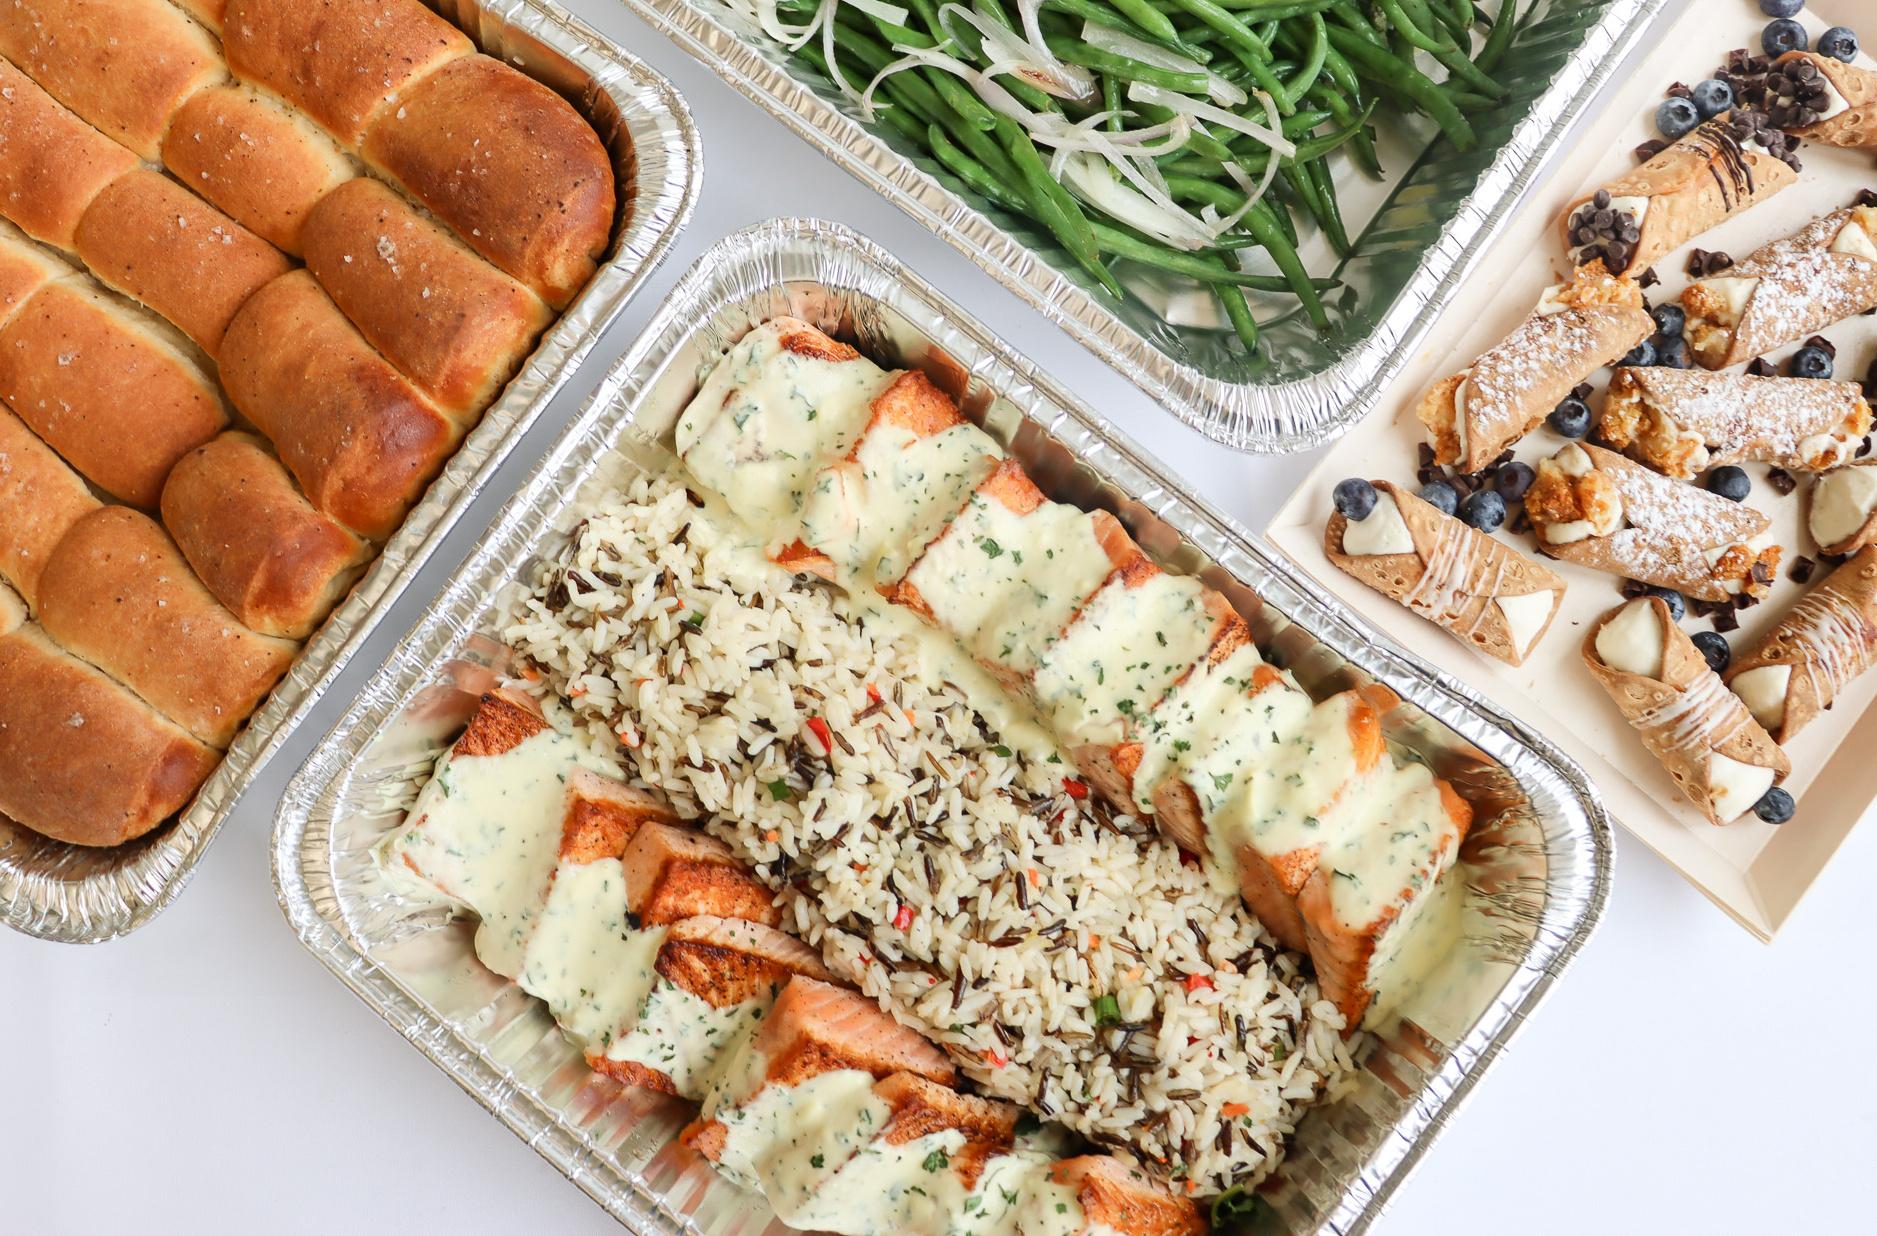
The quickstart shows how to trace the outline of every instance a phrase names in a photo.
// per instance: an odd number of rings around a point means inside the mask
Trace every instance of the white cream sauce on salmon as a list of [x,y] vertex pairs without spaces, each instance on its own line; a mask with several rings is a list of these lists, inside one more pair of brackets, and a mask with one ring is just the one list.
[[773,1004],[776,993],[719,1008],[659,976],[633,1016],[630,1029],[613,1040],[605,1053],[608,1059],[641,1064],[668,1076],[680,1096],[695,1100],[704,1098],[711,1072],[727,1052],[749,1035]]
[[522,989],[543,1000],[568,1036],[585,1050],[603,1051],[621,1025],[627,1024],[654,982],[653,963],[666,935],[663,928],[639,929],[631,921],[626,909],[624,869],[618,859],[606,858],[588,863],[563,862],[556,868],[543,909],[527,942],[518,981]]
[[1177,679],[1204,657],[1217,626],[1205,609],[1205,587],[1193,577],[1156,573],[1135,584],[1116,577],[1102,587],[1075,618],[1064,635],[1043,654],[1032,685],[1043,716],[1059,740],[1069,746],[1120,742]]

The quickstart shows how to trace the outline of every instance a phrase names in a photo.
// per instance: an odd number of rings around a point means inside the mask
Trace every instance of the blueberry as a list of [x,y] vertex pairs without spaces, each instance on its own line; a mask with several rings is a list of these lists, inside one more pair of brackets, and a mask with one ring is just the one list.
[[1655,365],[1657,360],[1656,348],[1652,341],[1644,340],[1621,359],[1618,364],[1630,367],[1646,367]]
[[1587,404],[1581,398],[1571,397],[1561,402],[1548,417],[1548,423],[1555,432],[1568,439],[1580,439],[1587,435],[1591,426],[1592,414]]
[[1373,485],[1365,479],[1352,478],[1340,482],[1333,491],[1333,499],[1336,510],[1351,522],[1359,522],[1367,518],[1375,508],[1378,495]]
[[1686,603],[1681,594],[1665,587],[1652,586],[1645,589],[1641,596],[1659,598],[1665,603],[1674,621],[1679,622],[1686,616]]
[[1504,523],[1507,515],[1506,501],[1502,495],[1493,489],[1481,489],[1468,496],[1461,504],[1458,516],[1468,525],[1484,533],[1493,533]]
[[1733,108],[1735,101],[1732,88],[1724,81],[1710,78],[1697,83],[1691,90],[1690,99],[1702,120],[1710,119]]
[[1458,492],[1450,485],[1443,481],[1430,481],[1420,487],[1418,496],[1444,514],[1451,516],[1455,514],[1459,503]]
[[1847,27],[1840,26],[1829,29],[1821,36],[1817,46],[1819,54],[1846,62],[1853,61],[1860,51],[1859,41],[1855,32]]
[[1690,351],[1685,339],[1679,335],[1674,337],[1658,337],[1654,342],[1657,366],[1675,369],[1688,369],[1691,365]]
[[1831,379],[1835,370],[1832,357],[1821,348],[1807,345],[1798,350],[1789,361],[1789,371],[1793,377],[1823,380]]
[[1512,461],[1499,468],[1494,477],[1495,488],[1508,503],[1520,502],[1535,481],[1535,471],[1531,466],[1522,462]]
[[1700,124],[1702,118],[1694,103],[1685,98],[1673,97],[1664,101],[1657,110],[1655,119],[1658,130],[1664,138],[1672,140],[1682,137]]
[[1716,495],[1735,502],[1745,501],[1751,491],[1751,480],[1741,467],[1729,465],[1714,469],[1707,477],[1707,488]]
[[1791,819],[1796,809],[1796,804],[1791,794],[1782,788],[1772,787],[1754,805],[1753,812],[1762,820],[1770,824],[1783,824]]
[[1806,50],[1809,44],[1808,36],[1804,27],[1796,21],[1788,19],[1780,19],[1770,22],[1764,29],[1761,40],[1763,52],[1770,57],[1777,57],[1789,52]]
[[1764,14],[1770,17],[1783,18],[1792,18],[1804,8],[1804,0],[1759,0],[1759,6]]
[[1731,664],[1731,650],[1725,638],[1717,632],[1709,631],[1695,632],[1691,637],[1691,641],[1702,654],[1710,667],[1716,673],[1723,673]]
[[1686,322],[1685,312],[1679,304],[1666,303],[1652,308],[1651,314],[1661,335],[1665,337],[1677,337],[1683,335]]

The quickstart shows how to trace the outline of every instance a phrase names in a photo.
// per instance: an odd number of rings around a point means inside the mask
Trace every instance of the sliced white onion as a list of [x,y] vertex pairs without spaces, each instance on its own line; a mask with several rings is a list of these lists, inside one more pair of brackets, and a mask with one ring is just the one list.
[[1130,227],[1183,249],[1194,250],[1204,247],[1212,238],[1206,224],[1169,201],[1155,202],[1151,196],[1119,182],[1113,174],[1114,166],[1090,154],[1076,154],[1069,159],[1064,168],[1065,181],[1089,204]]
[[1203,119],[1254,138],[1278,156],[1289,156],[1295,153],[1296,145],[1282,135],[1281,121],[1269,96],[1260,90],[1255,96],[1263,105],[1271,126],[1263,126],[1209,103],[1141,82],[1134,82],[1129,84],[1128,97],[1133,101],[1152,104]]
[[841,0],[820,0],[815,20],[820,26],[823,55],[826,62],[831,79],[843,96],[851,100],[858,100],[860,95],[844,76],[839,65],[835,44],[835,11]]
[[1042,41],[1039,26],[1026,37],[958,3],[945,3],[936,12],[941,26],[947,26],[948,19],[955,16],[972,26],[983,39],[991,60],[997,62],[997,72],[1013,72],[1031,85],[1053,96],[1081,101],[1094,100],[1098,91],[1093,75],[1085,70],[1059,62]]
[[819,14],[804,27],[798,28],[788,26],[782,20],[775,0],[754,0],[753,11],[758,23],[766,34],[793,50],[804,44],[814,34]]
[[1061,62],[1048,48],[1040,27],[1040,11],[1042,0],[1015,0],[1021,25],[1031,45],[1039,55],[1038,65],[1074,91],[1073,95],[1060,95],[1092,104],[1098,96],[1098,88],[1093,75],[1084,69]]
[[908,9],[882,0],[842,0],[847,4],[882,21],[892,25],[905,26],[910,14]]
[[1197,61],[1158,45],[1088,20],[1081,33],[1082,40],[1095,48],[1132,59],[1151,66],[1175,72],[1203,74],[1207,79],[1209,96],[1215,103],[1229,107],[1242,105],[1249,97],[1244,89],[1213,72]]

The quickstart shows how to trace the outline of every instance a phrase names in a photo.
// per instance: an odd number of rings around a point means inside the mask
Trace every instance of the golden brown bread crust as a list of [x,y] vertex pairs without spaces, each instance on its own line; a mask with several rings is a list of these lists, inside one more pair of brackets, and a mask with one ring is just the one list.
[[0,325],[8,320],[42,287],[56,279],[74,273],[74,269],[47,249],[33,242],[11,224],[0,220]]
[[299,493],[286,469],[255,435],[230,431],[189,453],[172,469],[161,498],[162,519],[192,568],[218,600],[247,627],[261,635],[305,639],[347,591],[371,558],[368,544],[318,511]]
[[109,505],[79,520],[55,549],[41,574],[38,619],[49,635],[67,649],[110,674],[196,738],[216,748],[225,748],[246,718],[289,667],[298,647],[291,641],[258,635],[242,626],[201,584],[162,527],[146,516],[125,507]]
[[24,70],[76,114],[146,159],[155,159],[160,140],[178,106],[193,92],[227,76],[213,37],[164,0],[11,0],[0,6],[0,53]]
[[70,251],[74,231],[86,207],[107,183],[138,165],[136,155],[71,113],[12,64],[0,59],[0,212],[32,237]]
[[360,337],[308,272],[298,269],[276,279],[251,297],[228,327],[219,356],[223,384],[235,405],[264,431],[315,507],[352,530],[371,539],[383,539],[395,529],[453,450],[460,436],[455,426]]
[[515,371],[551,318],[550,309],[529,289],[488,264],[382,183],[361,177],[333,189],[312,211],[302,235],[307,266],[364,337],[456,419],[470,425]]
[[595,131],[567,102],[543,84],[488,56],[476,55],[453,62],[411,90],[371,126],[361,150],[365,158],[451,226],[468,245],[558,307],[567,304],[586,282],[609,240],[616,204],[611,162]]
[[173,0],[182,8],[213,30],[220,31],[227,0]]
[[13,585],[31,606],[37,608],[40,575],[55,546],[72,525],[101,505],[80,478],[9,410],[0,405],[0,578]]
[[228,64],[238,76],[265,86],[309,115],[343,144],[356,147],[372,118],[450,60],[473,53],[475,47],[463,33],[415,0],[228,0],[220,23]]
[[213,355],[231,318],[253,292],[290,268],[289,261],[270,245],[169,178],[150,170],[136,169],[108,185],[85,212],[74,235],[79,256],[101,281],[144,303]]
[[61,650],[37,626],[27,625],[0,637],[0,812],[48,837],[85,846],[110,846],[141,836],[181,809],[218,764],[220,754],[195,740],[97,670]]
[[0,399],[85,477],[113,496],[136,506],[154,510],[173,462],[226,427],[227,417],[212,379],[162,323],[75,278],[46,285],[0,329]]
[[352,164],[335,143],[308,120],[251,87],[230,85],[206,88],[190,98],[177,113],[160,149],[163,163],[180,181],[279,249],[295,254],[301,253],[301,234],[307,214],[330,190],[356,175]]

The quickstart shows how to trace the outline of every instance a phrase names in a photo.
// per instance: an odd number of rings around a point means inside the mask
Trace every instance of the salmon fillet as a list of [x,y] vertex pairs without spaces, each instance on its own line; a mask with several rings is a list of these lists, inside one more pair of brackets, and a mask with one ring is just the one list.
[[[1191,853],[1204,854],[1208,848],[1206,825],[1199,795],[1191,784],[1177,776],[1169,776],[1154,790],[1152,799],[1156,820],[1162,832],[1179,847]],[[1301,692],[1287,674],[1265,662],[1254,667],[1244,695],[1249,699],[1254,699],[1268,690]],[[1218,664],[1249,642],[1249,632],[1241,620],[1237,629],[1223,632],[1207,661],[1211,664]]]
[[1205,1236],[1210,1227],[1196,1202],[1174,1195],[1165,1186],[1140,1169],[1103,1154],[1064,1159],[1051,1168],[1051,1179],[1074,1189],[1084,1212],[1085,1232],[1111,1231],[1130,1236]]
[[621,856],[630,840],[644,823],[653,822],[675,825],[680,819],[658,796],[582,767],[568,776],[560,853],[562,862],[588,863],[601,858]]
[[975,1187],[989,1158],[1011,1149],[1019,1108],[1009,1103],[962,1094],[911,1072],[897,1072],[875,1084],[875,1093],[893,1109],[893,1116],[880,1135],[888,1145],[902,1145],[931,1134],[957,1129],[965,1134],[964,1146],[950,1156],[949,1168],[957,1173],[966,1191]]
[[777,926],[782,918],[770,892],[736,858],[726,845],[700,832],[651,820],[638,827],[620,855],[625,869],[627,907],[643,925],[667,924],[704,914]]
[[523,741],[549,728],[537,702],[523,692],[510,688],[497,688],[482,695],[477,708],[464,731],[452,748],[458,756],[499,756],[513,749]]

